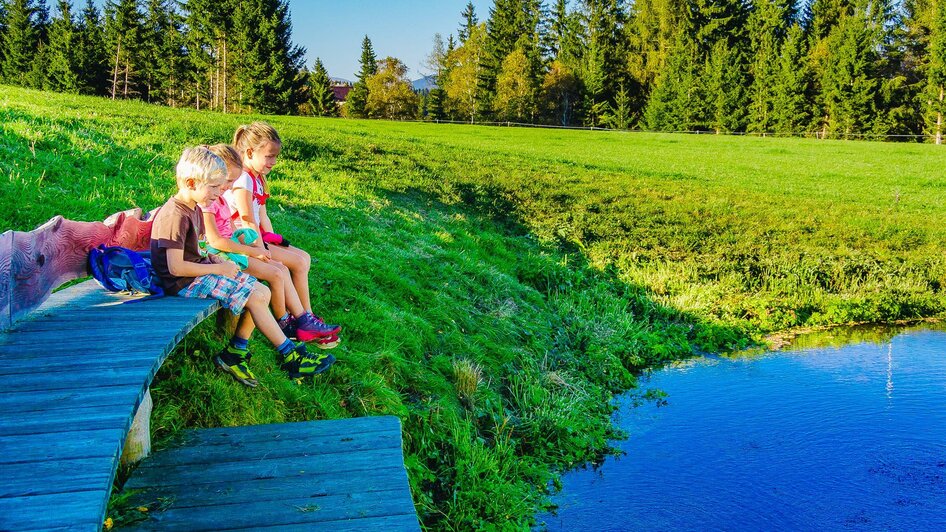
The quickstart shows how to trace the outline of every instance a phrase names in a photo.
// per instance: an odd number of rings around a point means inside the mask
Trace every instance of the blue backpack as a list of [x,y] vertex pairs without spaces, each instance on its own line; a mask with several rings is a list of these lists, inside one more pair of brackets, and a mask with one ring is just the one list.
[[165,294],[158,281],[158,277],[150,262],[150,252],[137,252],[123,247],[113,246],[109,247],[103,244],[91,250],[89,256],[89,270],[96,281],[106,290],[114,292],[126,292],[133,295],[140,294],[148,294],[150,296],[132,301],[139,301],[161,297]]

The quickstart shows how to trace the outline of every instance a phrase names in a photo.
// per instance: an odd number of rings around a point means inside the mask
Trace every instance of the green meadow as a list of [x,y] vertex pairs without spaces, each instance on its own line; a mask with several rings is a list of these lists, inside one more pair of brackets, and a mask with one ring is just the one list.
[[[316,312],[344,326],[343,344],[333,352],[341,362],[312,382],[296,384],[280,374],[273,349],[257,338],[251,345],[261,388],[249,391],[214,369],[210,359],[226,338],[222,326],[209,320],[184,340],[159,373],[152,391],[156,407],[151,426],[158,446],[168,443],[180,429],[385,414],[403,419],[406,462],[419,516],[430,529],[463,530],[497,524],[527,528],[561,471],[605,454],[612,438],[610,397],[635,386],[635,372],[702,351],[724,352],[760,345],[770,333],[849,323],[878,323],[938,317],[946,311],[946,231],[941,223],[946,213],[946,150],[933,145],[509,128],[267,116],[286,143],[271,179],[275,228],[315,257],[311,275]],[[225,115],[0,87],[0,228],[28,231],[57,214],[92,222],[135,205],[149,211],[174,193],[173,167],[184,146],[228,141],[236,125],[261,117]]]

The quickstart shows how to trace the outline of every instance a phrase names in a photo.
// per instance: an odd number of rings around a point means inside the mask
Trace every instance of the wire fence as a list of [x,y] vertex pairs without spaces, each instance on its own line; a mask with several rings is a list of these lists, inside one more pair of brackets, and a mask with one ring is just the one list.
[[715,135],[786,138],[791,137],[842,140],[921,140],[935,141],[935,136],[928,134],[888,134],[866,133],[851,133],[840,135],[825,135],[822,131],[780,132],[748,132],[744,131],[718,132],[711,130],[680,130],[664,131],[637,129],[620,129],[597,126],[570,126],[526,123],[509,121],[464,121],[435,119],[433,120],[405,120],[408,122],[450,124],[503,127],[598,131],[624,133],[659,133],[705,135]]

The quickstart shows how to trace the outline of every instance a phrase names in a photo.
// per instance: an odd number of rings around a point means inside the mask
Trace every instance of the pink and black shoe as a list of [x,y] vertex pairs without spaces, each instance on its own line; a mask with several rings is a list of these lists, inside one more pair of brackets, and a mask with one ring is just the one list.
[[340,325],[327,324],[320,318],[307,311],[295,321],[295,333],[298,340],[306,342],[334,337],[337,342],[337,336],[341,329]]

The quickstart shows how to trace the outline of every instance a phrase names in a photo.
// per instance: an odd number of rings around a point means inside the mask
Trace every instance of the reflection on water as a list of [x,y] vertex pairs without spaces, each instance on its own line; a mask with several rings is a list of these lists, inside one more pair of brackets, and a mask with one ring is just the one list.
[[556,514],[538,517],[551,530],[946,530],[946,330],[928,326],[921,330],[857,327],[798,338],[791,351],[688,361],[646,376],[642,388],[658,388],[668,393],[665,407],[649,403],[633,409],[634,396],[621,398],[618,423],[630,436],[618,445],[627,455],[608,459],[599,468],[576,471],[565,476]]

